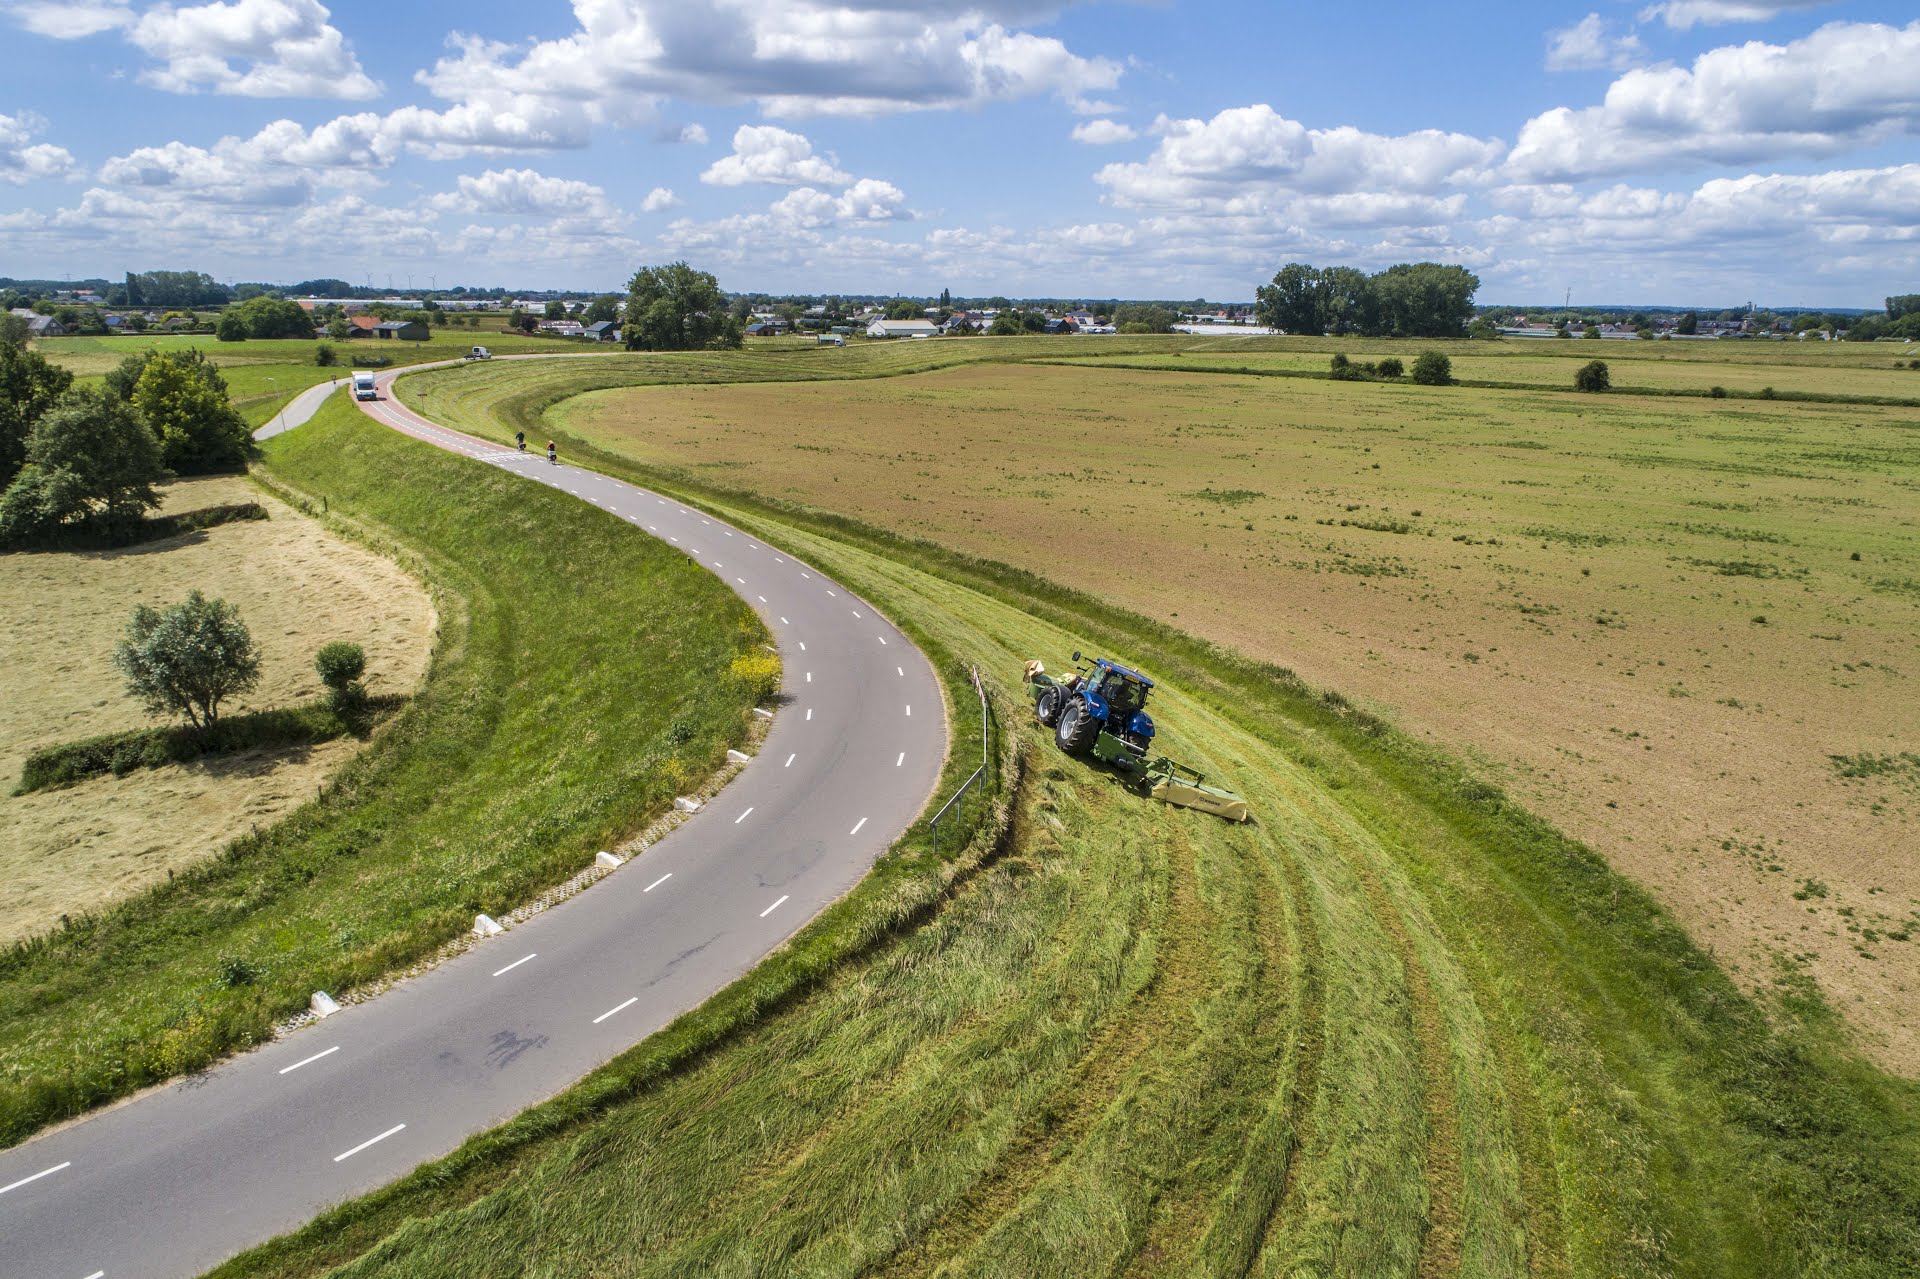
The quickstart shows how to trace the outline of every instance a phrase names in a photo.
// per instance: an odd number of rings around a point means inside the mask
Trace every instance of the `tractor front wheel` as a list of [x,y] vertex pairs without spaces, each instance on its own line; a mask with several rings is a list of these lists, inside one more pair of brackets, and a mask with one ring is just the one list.
[[1036,718],[1042,726],[1053,727],[1058,721],[1064,696],[1063,691],[1056,686],[1043,690],[1036,700],[1035,707]]
[[1091,748],[1100,728],[1099,723],[1088,714],[1084,702],[1076,698],[1070,702],[1061,710],[1055,730],[1056,742],[1061,750],[1070,756],[1082,756]]

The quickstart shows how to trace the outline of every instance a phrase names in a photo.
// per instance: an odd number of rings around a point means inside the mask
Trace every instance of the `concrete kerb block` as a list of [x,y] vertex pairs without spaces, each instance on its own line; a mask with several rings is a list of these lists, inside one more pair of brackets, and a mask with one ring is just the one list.
[[608,851],[603,850],[596,855],[595,862],[596,867],[611,869],[616,869],[625,864],[623,859]]
[[317,991],[312,994],[310,1001],[310,1010],[315,1017],[323,1019],[339,1011],[339,1005],[329,994],[323,991]]
[[729,749],[727,752],[727,757],[730,761],[743,764],[750,761],[751,757],[747,754],[736,749]]
[[690,814],[699,812],[703,806],[702,802],[683,796],[674,799],[674,805],[677,810]]
[[501,925],[486,913],[476,914],[473,931],[476,936],[484,938],[497,935],[504,931]]
[[770,709],[759,707],[755,707],[753,713],[758,716],[769,719],[773,718],[774,713]]

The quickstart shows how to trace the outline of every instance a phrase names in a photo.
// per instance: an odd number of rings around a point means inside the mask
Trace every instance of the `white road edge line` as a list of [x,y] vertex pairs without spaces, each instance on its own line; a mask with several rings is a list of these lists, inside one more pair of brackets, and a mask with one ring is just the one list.
[[491,976],[498,977],[529,961],[537,956],[537,952],[533,952],[517,960],[494,972]]
[[855,825],[850,832],[850,836],[856,835],[862,827],[866,824],[867,818],[863,816]]
[[789,900],[789,895],[783,895],[759,914],[760,918],[764,918],[786,901]]
[[340,1046],[336,1045],[279,1070],[278,1075],[284,1075],[339,1051]]
[[637,1002],[638,996],[627,999],[622,1003],[593,1019],[593,1024],[597,1025]]
[[750,806],[740,814],[735,820],[734,824],[740,824],[753,810],[753,806]]
[[44,1177],[63,1170],[71,1166],[71,1161],[66,1161],[38,1173],[26,1177],[0,1188],[0,1194],[3,1194],[38,1180]]
[[404,1130],[406,1125],[401,1123],[370,1139],[334,1157],[333,1162],[338,1163]]
[[646,887],[642,892],[651,892],[672,877],[672,872],[667,872]]

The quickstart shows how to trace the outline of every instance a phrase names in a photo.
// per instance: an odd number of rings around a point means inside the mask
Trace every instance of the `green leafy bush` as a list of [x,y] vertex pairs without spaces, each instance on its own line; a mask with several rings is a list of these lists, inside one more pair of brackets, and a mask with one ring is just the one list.
[[1429,350],[1419,354],[1412,367],[1411,376],[1416,384],[1431,386],[1446,386],[1452,383],[1450,358],[1438,351]]
[[127,691],[155,715],[182,714],[194,729],[211,730],[217,722],[220,702],[253,689],[259,682],[259,662],[252,638],[234,606],[222,599],[208,600],[197,589],[183,602],[160,612],[145,604],[137,607],[115,654],[115,662],[126,677]]
[[335,641],[322,646],[316,653],[315,668],[326,688],[329,705],[336,710],[344,710],[359,706],[365,699],[365,690],[359,681],[365,670],[366,662],[364,651],[360,645],[344,641]]
[[1580,368],[1576,373],[1574,381],[1575,389],[1584,392],[1604,392],[1610,388],[1610,374],[1605,361],[1593,360]]

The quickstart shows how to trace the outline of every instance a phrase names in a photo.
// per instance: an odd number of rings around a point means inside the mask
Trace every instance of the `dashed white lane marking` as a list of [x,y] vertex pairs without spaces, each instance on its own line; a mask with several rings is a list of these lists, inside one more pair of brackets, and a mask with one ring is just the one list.
[[374,1137],[334,1157],[333,1162],[338,1163],[404,1130],[406,1126],[403,1122]]
[[850,832],[850,836],[856,835],[861,828],[866,824],[867,818],[863,816],[855,825]]
[[677,537],[673,537],[669,536],[669,541],[675,544],[679,544],[679,540]]
[[905,708],[905,712],[907,717],[911,717],[911,704],[906,704]]
[[735,824],[740,824],[753,811],[753,806],[749,806],[746,810],[741,813],[735,820]]
[[828,589],[827,592],[830,596],[830,597],[837,598],[837,593],[830,589]]
[[790,767],[797,755],[797,753],[789,755],[783,765],[783,768]]
[[806,682],[811,684],[812,680],[812,672],[808,671],[806,674]]
[[905,756],[905,752],[901,752],[896,761],[896,768],[903,766]]
[[785,616],[781,616],[780,620],[782,624],[789,625],[791,624]]
[[882,635],[883,636],[878,636],[880,642],[883,646],[888,644],[886,637]]
[[107,1271],[99,1270],[86,1277],[86,1279],[104,1279]]
[[746,585],[745,584],[744,578],[736,577],[736,584]]
[[284,1075],[339,1051],[339,1045],[314,1054],[300,1061],[281,1069],[276,1073]]
[[768,602],[765,597],[762,595],[757,597],[759,602],[766,603]]
[[497,977],[531,960],[537,956],[537,951],[517,960],[494,972],[492,976]]
[[666,501],[663,499],[656,499],[657,503],[661,505],[666,505]]
[[653,525],[648,525],[649,531],[658,532],[657,526]]
[[26,1177],[0,1188],[0,1194],[3,1194],[63,1170],[71,1166],[71,1161],[66,1161],[35,1174]]
[[638,996],[627,999],[622,1003],[593,1019],[593,1024],[597,1025],[637,1002]]
[[802,652],[806,651],[806,646],[803,641],[799,641],[799,646]]
[[775,560],[776,564],[784,563],[785,561],[776,555]]
[[897,666],[896,668],[897,672],[900,677],[904,678],[904,671],[903,667]]
[[734,536],[733,532],[724,530],[726,536],[730,537]]
[[808,580],[811,580],[811,575],[803,571],[802,576]]
[[812,715],[812,708],[808,707],[806,714],[805,719],[810,722]]
[[788,900],[790,895],[783,895],[759,914],[762,919],[770,914],[782,904]]
[[649,892],[658,887],[672,877],[672,872],[667,872],[646,887],[642,892]]

